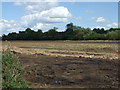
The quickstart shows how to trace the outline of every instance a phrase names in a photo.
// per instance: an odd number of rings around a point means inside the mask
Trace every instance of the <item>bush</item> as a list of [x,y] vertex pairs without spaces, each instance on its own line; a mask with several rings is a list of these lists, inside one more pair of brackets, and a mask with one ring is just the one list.
[[94,32],[89,34],[88,34],[84,36],[84,39],[87,40],[106,40],[105,34],[99,34]]
[[111,31],[107,33],[106,37],[110,40],[119,40],[120,39],[119,34],[119,30],[115,30],[117,31]]
[[6,50],[8,51],[3,52],[2,59],[2,88],[8,88],[6,89],[13,88],[28,88],[28,86],[25,81],[25,80],[22,79],[22,75],[24,71],[21,65],[20,64],[20,63],[17,58],[16,58],[12,52],[9,51],[11,50]]

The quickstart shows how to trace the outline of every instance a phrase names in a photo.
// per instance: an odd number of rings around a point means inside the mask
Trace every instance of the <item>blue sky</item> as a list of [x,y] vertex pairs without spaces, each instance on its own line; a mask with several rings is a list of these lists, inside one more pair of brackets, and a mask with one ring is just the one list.
[[[71,19],[71,21],[75,23],[77,25],[79,25],[85,27],[92,27],[101,26],[105,27],[107,23],[108,24],[114,22],[118,22],[118,17],[117,19],[118,15],[118,3],[114,2],[86,2],[88,3],[84,2],[78,2],[76,3],[63,3],[59,4],[62,5],[68,8],[69,10],[73,15],[73,16],[77,17],[81,17],[81,20],[79,20]],[[96,18],[100,17],[104,17],[106,20],[107,18],[106,22],[102,23],[96,23],[96,21],[92,19],[91,21],[92,16],[93,17],[97,17]]]
[[71,22],[75,24],[73,25],[77,25],[83,27],[88,27],[92,29],[95,28],[106,28],[104,29],[114,28],[118,26],[118,3],[116,2],[59,2],[55,1],[57,2],[36,3],[32,2],[31,3],[11,2],[3,2],[2,5],[2,18],[0,18],[0,28],[4,34],[6,34],[10,32],[17,32],[23,30],[24,30],[29,27],[35,30],[41,29],[44,31],[46,31],[55,26],[58,27],[58,31],[62,31],[65,30],[65,25]]

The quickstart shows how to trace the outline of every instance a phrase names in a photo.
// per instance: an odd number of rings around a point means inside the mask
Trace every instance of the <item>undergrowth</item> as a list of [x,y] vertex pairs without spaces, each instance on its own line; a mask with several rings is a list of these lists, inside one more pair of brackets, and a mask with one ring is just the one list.
[[28,88],[28,86],[25,80],[23,80],[22,76],[24,72],[24,70],[21,65],[19,61],[15,55],[11,52],[9,51],[11,50],[7,50],[3,52],[2,59],[2,88],[8,88],[6,89],[13,88]]

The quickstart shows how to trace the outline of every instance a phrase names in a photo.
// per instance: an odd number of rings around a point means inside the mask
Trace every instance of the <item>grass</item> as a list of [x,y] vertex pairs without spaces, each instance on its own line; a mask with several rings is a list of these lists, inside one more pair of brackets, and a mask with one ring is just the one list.
[[28,86],[25,80],[22,79],[22,76],[24,72],[24,70],[21,65],[17,58],[13,53],[8,50],[4,52],[3,51],[2,60],[2,88],[8,88],[6,89],[15,88],[28,88]]
[[73,44],[67,43],[69,44],[65,43],[66,44],[60,43],[51,43],[53,44],[46,43],[48,44],[44,43],[46,44],[39,44],[39,46],[31,46],[27,45],[29,46],[23,46],[19,48],[22,48],[35,49],[50,50],[62,50],[73,51],[77,51],[90,52],[94,52],[109,53],[117,53],[118,51],[118,44],[113,44],[103,43],[105,44],[101,43],[103,44],[97,43],[88,43],[90,44],[86,43],[88,44],[82,43],[78,44],[80,43],[73,43],[75,44],[71,43]]

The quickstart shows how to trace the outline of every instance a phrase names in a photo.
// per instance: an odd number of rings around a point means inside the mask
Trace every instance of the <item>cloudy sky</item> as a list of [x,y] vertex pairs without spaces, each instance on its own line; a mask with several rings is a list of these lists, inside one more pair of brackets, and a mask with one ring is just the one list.
[[[58,27],[58,31],[64,31],[66,27],[64,26],[67,24],[71,22],[75,24],[73,25],[78,25],[82,27],[97,28],[104,28],[106,29],[111,28],[118,27],[118,3],[116,2],[58,2],[55,0],[45,0],[48,2],[2,2],[2,18],[0,18],[0,32],[1,30],[3,34],[7,34],[10,32],[16,32],[24,30],[29,27],[30,28],[37,31],[38,29],[42,29],[43,31],[43,32],[48,30],[54,27]],[[49,1],[53,1],[54,2],[49,2]]]

